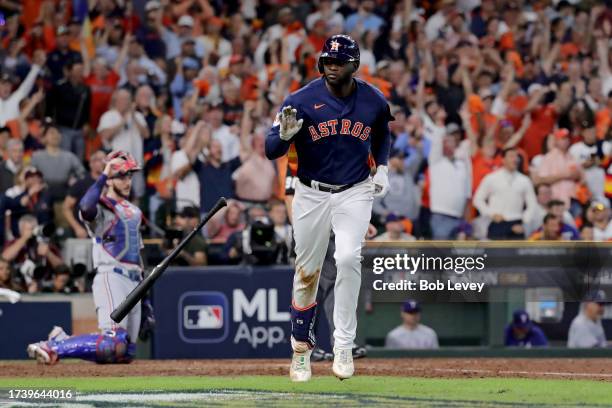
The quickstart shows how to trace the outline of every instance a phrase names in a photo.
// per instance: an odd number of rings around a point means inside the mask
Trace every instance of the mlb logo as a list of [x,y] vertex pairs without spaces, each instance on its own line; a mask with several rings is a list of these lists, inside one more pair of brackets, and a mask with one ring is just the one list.
[[222,292],[212,291],[202,291],[198,292],[187,292],[180,297],[178,306],[179,318],[179,335],[182,340],[187,343],[219,343],[224,341],[227,337],[229,333],[229,303],[227,298]]
[[184,310],[184,327],[188,329],[219,329],[223,327],[223,307],[220,305],[211,305],[209,306],[187,306]]

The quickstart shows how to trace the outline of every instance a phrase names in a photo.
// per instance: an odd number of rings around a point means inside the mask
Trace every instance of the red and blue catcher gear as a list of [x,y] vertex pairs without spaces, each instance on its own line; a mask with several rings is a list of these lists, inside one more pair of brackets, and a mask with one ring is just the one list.
[[139,231],[142,219],[142,213],[140,208],[126,201],[119,202],[107,197],[100,197],[100,203],[114,213],[115,219],[110,228],[107,229],[102,236],[95,236],[96,243],[100,244],[108,254],[120,262],[129,264],[140,265],[140,247],[141,243],[140,238]]
[[142,169],[138,163],[130,153],[122,151],[116,151],[111,153],[106,157],[105,161],[108,162],[115,158],[120,158],[124,160],[114,166],[113,165],[111,177],[116,174],[121,173],[125,173],[139,171]]
[[348,35],[341,34],[339,35],[334,35],[328,38],[325,42],[320,56],[318,62],[318,69],[320,73],[324,73],[323,66],[323,59],[326,58],[335,59],[345,63],[350,62],[355,64],[355,72],[358,68],[360,63],[360,51],[357,42]]
[[[104,251],[118,262],[136,265],[140,265],[140,250],[141,244],[139,230],[142,219],[141,209],[125,200],[119,202],[101,195],[108,176],[102,174],[87,191],[79,203],[80,214],[87,226],[98,218],[101,222],[91,231],[97,244],[101,245]],[[112,220],[104,221],[104,214],[99,214],[99,209],[106,208],[108,215]]]
[[63,340],[58,341],[50,340],[46,343],[47,347],[57,354],[57,358],[78,358],[102,364],[109,363],[128,363],[132,361],[135,355],[135,350],[136,344],[130,340],[129,336],[126,330],[122,328],[119,328],[99,334],[95,333],[69,337]]

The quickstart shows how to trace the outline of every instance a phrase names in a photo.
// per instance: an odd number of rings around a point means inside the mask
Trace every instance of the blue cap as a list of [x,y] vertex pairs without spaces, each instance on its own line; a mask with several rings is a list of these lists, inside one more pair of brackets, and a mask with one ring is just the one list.
[[404,219],[404,217],[394,213],[390,213],[386,216],[385,221],[386,223],[400,221]]
[[590,302],[592,302],[604,304],[611,303],[607,298],[606,292],[604,290],[600,289],[598,290],[593,290],[588,293],[585,299],[585,301]]
[[420,304],[415,300],[411,299],[404,301],[402,309],[404,313],[417,313],[421,311]]
[[531,325],[531,321],[529,315],[525,310],[522,310],[518,309],[520,310],[515,310],[513,314],[513,326],[517,328],[526,328],[530,326]]

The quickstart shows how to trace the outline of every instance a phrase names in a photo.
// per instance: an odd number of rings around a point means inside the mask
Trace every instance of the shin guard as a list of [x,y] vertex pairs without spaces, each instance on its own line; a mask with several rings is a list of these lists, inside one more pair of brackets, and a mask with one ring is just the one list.
[[291,312],[292,336],[295,340],[308,343],[310,348],[314,348],[316,341],[314,330],[314,326],[316,317],[316,303],[313,304],[305,308],[298,308],[293,303],[290,309]]
[[123,328],[112,331],[106,331],[101,334],[94,333],[76,336],[72,336],[60,341],[48,341],[47,343],[50,348],[55,351],[60,359],[65,358],[77,358],[98,363],[127,363],[131,362],[135,354],[135,344],[130,342],[127,332]]

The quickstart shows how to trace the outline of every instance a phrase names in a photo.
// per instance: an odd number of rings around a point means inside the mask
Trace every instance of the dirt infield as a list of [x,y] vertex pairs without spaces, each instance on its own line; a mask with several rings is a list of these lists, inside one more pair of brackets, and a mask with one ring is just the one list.
[[[375,375],[438,378],[519,377],[529,378],[582,379],[612,381],[612,359],[493,359],[489,358],[465,359],[379,359],[368,358],[356,360],[356,375]],[[227,376],[254,375],[279,375],[283,376],[288,374],[288,360],[280,359],[267,360],[254,359],[250,360],[138,360],[128,365],[100,365],[84,362],[66,362],[51,366],[42,366],[30,361],[26,362],[0,362],[0,377],[46,377],[123,376]],[[313,375],[331,375],[331,362],[313,363]]]

